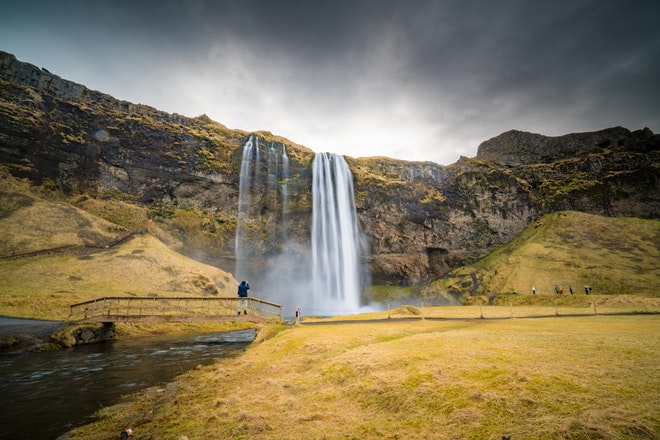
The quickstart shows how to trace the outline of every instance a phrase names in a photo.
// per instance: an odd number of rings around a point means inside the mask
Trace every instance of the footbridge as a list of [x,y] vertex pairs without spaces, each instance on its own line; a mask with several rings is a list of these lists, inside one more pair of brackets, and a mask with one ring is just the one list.
[[146,323],[169,322],[193,322],[246,321],[259,323],[271,320],[278,321],[282,319],[282,306],[256,298],[246,298],[230,297],[226,298],[206,297],[103,297],[71,305],[67,321],[72,322],[139,322]]

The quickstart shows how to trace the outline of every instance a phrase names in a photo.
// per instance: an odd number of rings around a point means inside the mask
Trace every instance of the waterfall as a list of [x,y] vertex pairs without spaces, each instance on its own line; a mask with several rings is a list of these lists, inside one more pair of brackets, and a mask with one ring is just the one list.
[[268,154],[268,190],[277,190],[277,184],[279,164],[279,156],[277,152],[273,141],[271,143]]
[[[290,178],[289,163],[284,144],[280,150],[273,141],[269,146],[264,145],[260,148],[259,136],[250,135],[243,148],[239,180],[239,188],[237,222],[235,238],[235,256],[236,262],[235,277],[239,280],[244,279],[250,275],[245,263],[251,256],[255,256],[255,250],[262,249],[267,246],[266,242],[280,239],[283,244],[287,239],[286,213],[288,212],[289,198],[287,182]],[[255,227],[265,228],[266,235],[255,233]],[[259,211],[264,209],[271,214],[260,217]],[[281,188],[277,188],[280,181],[282,182]],[[262,161],[262,147],[264,153]]]
[[288,225],[289,203],[289,193],[288,182],[291,177],[289,161],[285,145],[282,143],[282,171],[281,178],[282,184],[281,188],[282,210],[282,243],[286,244],[288,237]]
[[253,172],[257,172],[251,167],[254,146],[253,139],[255,138],[251,135],[244,146],[241,164],[239,182],[239,192],[238,207],[237,224],[235,238],[235,254],[236,262],[235,277],[238,279],[245,275],[243,265],[245,257],[245,221],[248,215],[248,209],[250,205],[250,195],[253,182]]
[[360,304],[361,276],[359,261],[361,237],[355,206],[352,175],[344,158],[336,154],[319,153],[314,157],[312,190],[313,202],[312,229],[312,283],[313,307],[318,313],[330,315],[358,310]]
[[[253,178],[254,182],[258,182],[259,181],[260,163],[260,159],[259,138],[256,136],[254,136],[254,140],[255,146],[254,150],[255,156],[254,177]],[[253,136],[254,135],[249,136],[252,138]]]
[[292,315],[298,306],[306,314],[331,315],[357,312],[361,305],[360,296],[363,283],[360,260],[363,243],[356,214],[352,174],[344,158],[333,154],[316,154],[312,167],[312,204],[311,247],[303,237],[293,234],[294,228],[288,223],[293,219],[300,220],[300,215],[292,216],[292,198],[298,194],[298,186],[292,184],[290,161],[285,144],[267,143],[252,134],[243,147],[239,181],[237,222],[235,240],[236,269],[234,275],[237,280],[249,279],[252,287],[251,293],[260,298],[282,304],[285,309],[284,313]]

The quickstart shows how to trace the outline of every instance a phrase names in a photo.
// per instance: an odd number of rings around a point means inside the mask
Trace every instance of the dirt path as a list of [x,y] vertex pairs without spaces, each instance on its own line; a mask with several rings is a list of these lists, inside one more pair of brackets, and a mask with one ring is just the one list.
[[0,316],[0,353],[14,352],[38,349],[50,341],[50,336],[55,330],[63,325],[63,321],[52,321],[17,318],[4,316]]

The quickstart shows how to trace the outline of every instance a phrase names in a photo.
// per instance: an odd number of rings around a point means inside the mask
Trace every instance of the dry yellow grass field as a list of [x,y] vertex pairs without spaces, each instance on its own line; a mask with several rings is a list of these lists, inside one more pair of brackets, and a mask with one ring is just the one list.
[[387,320],[380,322],[331,323],[265,327],[245,354],[191,371],[165,387],[151,389],[116,406],[100,411],[97,422],[73,431],[69,439],[114,439],[123,428],[130,427],[138,439],[431,439],[500,439],[505,435],[515,439],[660,439],[660,318],[656,315],[626,316],[598,316],[487,320]]

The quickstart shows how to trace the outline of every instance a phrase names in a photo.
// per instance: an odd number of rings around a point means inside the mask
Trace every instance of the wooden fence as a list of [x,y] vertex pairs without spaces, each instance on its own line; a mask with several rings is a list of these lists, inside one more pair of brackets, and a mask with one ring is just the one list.
[[234,297],[226,298],[204,297],[104,297],[71,305],[67,321],[74,322],[192,322],[213,321],[243,321],[262,322],[269,319],[282,320],[282,306],[256,298],[244,298]]

